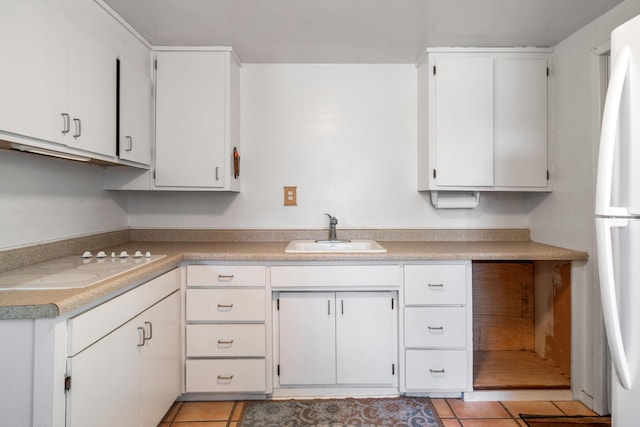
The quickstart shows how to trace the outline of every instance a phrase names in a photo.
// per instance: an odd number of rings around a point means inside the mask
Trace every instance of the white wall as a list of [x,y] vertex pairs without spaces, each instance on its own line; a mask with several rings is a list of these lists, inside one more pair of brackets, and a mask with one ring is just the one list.
[[582,276],[573,278],[579,286],[574,288],[574,301],[578,302],[581,312],[575,313],[582,320],[572,327],[581,338],[581,348],[573,350],[581,361],[573,368],[580,368],[579,377],[583,382],[581,386],[585,393],[582,397],[594,396],[593,407],[599,411],[607,410],[607,386],[603,379],[606,375],[606,351],[602,326],[596,262],[594,227],[594,190],[598,144],[599,117],[596,109],[599,101],[594,81],[596,77],[592,64],[594,56],[591,50],[609,40],[611,29],[640,13],[640,0],[628,0],[555,46],[553,58],[553,74],[554,94],[552,102],[552,137],[550,143],[550,155],[552,179],[554,192],[546,198],[532,201],[530,222],[533,240],[586,251],[590,254],[589,261],[582,270]]
[[24,153],[0,150],[0,250],[25,246],[73,237],[125,228],[127,224],[126,195],[102,190],[102,167]]
[[[525,196],[515,194],[482,195],[479,208],[470,210],[434,210],[427,194],[417,192],[417,91],[416,70],[413,65],[354,65],[244,64],[241,70],[242,145],[241,154],[242,191],[238,194],[198,193],[131,193],[129,199],[129,222],[132,227],[221,228],[324,228],[329,226],[325,211],[338,217],[340,228],[449,228],[528,227],[528,212]],[[283,186],[298,186],[298,207],[283,207]]]

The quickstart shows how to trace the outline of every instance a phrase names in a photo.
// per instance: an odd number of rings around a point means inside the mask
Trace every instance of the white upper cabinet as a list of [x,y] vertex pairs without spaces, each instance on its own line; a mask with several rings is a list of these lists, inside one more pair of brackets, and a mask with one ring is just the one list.
[[542,188],[547,186],[547,74],[548,62],[546,58],[497,58],[494,62],[494,107],[496,112],[494,120],[494,157],[495,165],[494,186],[499,187],[533,187]]
[[470,191],[548,191],[547,168],[547,113],[549,50],[529,49],[504,49],[430,49],[418,68],[419,110],[418,174],[419,190]]
[[0,104],[0,131],[12,134],[31,137],[54,142],[62,143],[66,121],[62,114],[66,111],[67,101],[67,41],[64,30],[68,25],[64,16],[48,3],[40,0],[8,0],[3,3],[0,15],[0,49],[3,59],[3,65],[0,69],[0,92],[3,98]]
[[68,106],[65,112],[70,115],[70,131],[65,135],[64,143],[68,146],[93,153],[109,156],[115,156],[116,134],[116,55],[111,49],[84,32],[73,24],[70,24],[69,39]]
[[156,111],[155,172],[155,186],[164,189],[220,190],[239,191],[239,178],[234,169],[234,149],[239,150],[238,126],[239,84],[239,64],[230,50],[212,51],[204,50],[170,51],[157,51],[156,62]]
[[78,153],[93,157],[109,160],[115,155],[116,68],[114,51],[77,24],[57,2],[42,0],[6,0],[0,19],[0,49],[3,53],[3,66],[0,70],[0,90],[4,96],[0,109],[0,130],[5,140],[22,143],[42,148]]
[[428,112],[433,116],[433,125],[434,138],[437,144],[434,171],[434,177],[439,186],[493,186],[493,102],[493,62],[491,57],[452,57],[435,58],[432,73],[434,83],[435,107]]
[[151,160],[151,129],[152,123],[151,119],[152,105],[152,83],[150,77],[125,58],[120,58],[119,63],[119,122],[118,153],[120,158],[145,165],[149,165]]

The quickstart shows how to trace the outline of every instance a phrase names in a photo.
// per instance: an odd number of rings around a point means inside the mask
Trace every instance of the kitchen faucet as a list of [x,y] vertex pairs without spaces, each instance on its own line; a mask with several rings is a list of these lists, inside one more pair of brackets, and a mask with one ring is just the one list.
[[337,218],[327,213],[325,213],[330,219],[330,223],[329,236],[328,240],[331,241],[337,241],[336,226],[338,222]]

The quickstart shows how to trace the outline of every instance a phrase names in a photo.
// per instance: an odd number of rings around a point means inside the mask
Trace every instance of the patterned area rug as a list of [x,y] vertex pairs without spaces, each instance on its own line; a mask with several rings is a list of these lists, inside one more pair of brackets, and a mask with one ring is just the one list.
[[565,426],[588,427],[602,427],[611,426],[611,421],[610,417],[589,416],[553,416],[529,415],[521,414],[520,417],[529,427],[558,427]]
[[401,397],[397,398],[378,398],[358,399],[354,398],[334,399],[292,400],[248,401],[238,424],[242,427],[319,426],[317,427],[345,427],[349,426],[370,427],[377,426],[412,427],[416,426],[442,427],[442,423],[437,416],[428,398],[420,398]]

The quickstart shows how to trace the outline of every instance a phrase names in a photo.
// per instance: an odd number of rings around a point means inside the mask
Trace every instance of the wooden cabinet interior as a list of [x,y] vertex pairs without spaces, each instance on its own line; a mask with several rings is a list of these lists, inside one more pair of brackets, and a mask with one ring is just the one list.
[[474,390],[519,389],[569,389],[571,382],[571,282],[569,262],[540,261],[536,262],[473,262],[473,283]]

